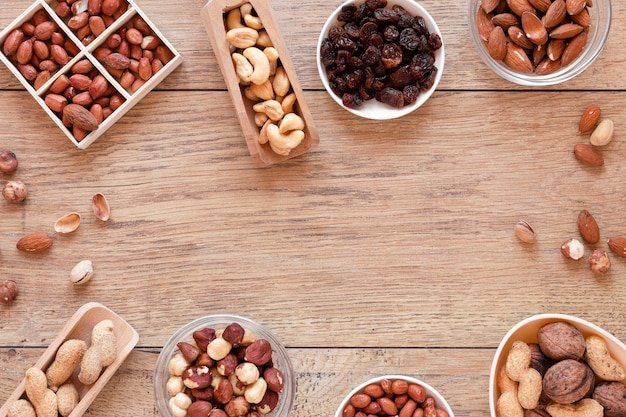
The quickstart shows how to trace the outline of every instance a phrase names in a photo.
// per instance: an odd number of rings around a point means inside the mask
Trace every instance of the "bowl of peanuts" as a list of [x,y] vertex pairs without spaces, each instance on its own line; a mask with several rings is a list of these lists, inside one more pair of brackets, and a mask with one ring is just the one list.
[[[436,389],[419,379],[408,376],[391,374],[375,377],[363,382],[351,391],[343,400],[338,407],[334,417],[352,417],[360,415],[375,415],[381,417],[411,417],[417,415],[422,415],[442,417],[454,417],[454,413],[445,399]],[[418,412],[421,408],[423,413]]]
[[626,415],[626,345],[606,330],[588,321],[571,315],[547,313],[532,316],[520,321],[508,331],[500,343],[494,356],[490,372],[489,389],[490,412],[492,417],[503,417],[511,415],[589,416],[610,417]]
[[608,37],[611,24],[611,0],[577,1],[556,0],[513,2],[500,2],[496,0],[469,0],[469,23],[471,35],[480,57],[491,70],[504,79],[520,85],[531,86],[547,86],[562,83],[576,77],[588,68],[600,54]]
[[274,333],[264,326],[246,317],[227,314],[216,314],[198,318],[183,326],[173,334],[164,346],[156,362],[154,376],[156,405],[162,417],[206,417],[210,411],[212,417],[242,416],[252,413],[274,417],[287,417],[292,410],[295,396],[295,379],[293,367],[286,350]]
[[440,81],[443,73],[445,57],[442,35],[434,19],[424,7],[414,0],[348,0],[334,10],[323,26],[317,43],[317,65],[320,78],[328,93],[337,104],[353,114],[367,119],[384,120],[402,117],[418,109],[432,96]]

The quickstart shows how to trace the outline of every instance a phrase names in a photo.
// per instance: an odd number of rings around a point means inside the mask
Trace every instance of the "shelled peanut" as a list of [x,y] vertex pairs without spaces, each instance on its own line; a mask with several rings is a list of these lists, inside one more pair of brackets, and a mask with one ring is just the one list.
[[54,9],[57,15],[63,19],[67,25],[84,45],[88,45],[93,41],[122,15],[128,10],[128,2],[125,0],[60,0]]
[[166,385],[171,413],[177,417],[198,417],[212,415],[226,417],[233,417],[269,414],[277,405],[285,383],[283,372],[274,366],[271,344],[266,340],[258,337],[250,330],[244,328],[237,323],[232,323],[222,329],[202,328],[192,332],[193,341],[181,341],[176,344],[179,350],[169,361],[167,367],[169,376]]
[[245,3],[239,7],[231,10],[225,16],[226,38],[234,50],[231,55],[236,74],[245,97],[253,103],[252,108],[255,113],[255,124],[260,128],[259,143],[264,144],[268,143],[272,151],[280,155],[287,155],[300,144],[304,137],[305,121],[293,110],[297,100],[287,73],[281,63],[278,51],[274,47],[261,19],[256,15],[251,4]]
[[85,138],[89,132],[98,129],[100,124],[125,102],[124,96],[116,90],[114,86],[110,84],[106,77],[99,72],[88,58],[84,58],[71,66],[68,72],[60,75],[51,85],[44,98],[46,105],[61,118],[65,127],[72,132],[75,139],[79,141]]
[[25,79],[37,90],[44,85],[60,68],[68,63],[79,52],[79,48],[71,41],[53,19],[48,15],[44,9],[38,9],[31,18],[9,33],[2,45],[2,51],[16,67]]
[[96,59],[103,63],[107,71],[117,79],[122,87],[134,93],[140,88],[159,71],[173,59],[174,55],[171,51],[154,32],[147,23],[139,14],[135,14],[130,20],[128,25],[122,27],[108,37],[103,45],[95,49],[93,54]]

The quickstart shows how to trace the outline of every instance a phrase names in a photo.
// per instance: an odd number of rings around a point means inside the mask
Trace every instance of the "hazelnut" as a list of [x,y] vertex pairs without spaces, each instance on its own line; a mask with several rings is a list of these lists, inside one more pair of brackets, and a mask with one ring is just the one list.
[[239,380],[245,385],[248,385],[253,383],[259,378],[260,374],[258,367],[252,363],[248,362],[244,362],[240,364],[235,368],[235,374]]
[[20,203],[26,198],[28,193],[26,187],[24,183],[18,180],[14,180],[6,183],[2,191],[4,198],[8,201],[14,203]]
[[188,417],[207,417],[213,408],[210,402],[206,401],[199,400],[195,401],[188,407],[187,412]]
[[228,376],[228,379],[231,384],[233,388],[233,394],[237,396],[241,396],[244,393],[246,385],[241,382],[238,378],[235,373],[232,373],[232,374]]
[[270,390],[266,390],[265,394],[259,403],[258,403],[256,408],[259,413],[264,415],[269,413],[275,409],[278,403],[278,394],[274,391]]
[[201,389],[209,387],[212,381],[213,376],[211,372],[209,367],[203,366],[192,366],[183,372],[182,378],[184,385],[189,388],[194,389]]
[[565,242],[561,247],[561,251],[564,256],[569,259],[578,260],[583,257],[585,252],[585,248],[583,244],[578,239],[572,238]]
[[244,394],[245,399],[250,403],[256,404],[260,402],[263,398],[267,389],[267,384],[264,378],[259,377],[256,381],[246,387]]
[[214,391],[213,387],[206,387],[208,388],[198,389],[191,389],[191,393],[193,397],[199,400],[211,401],[213,399]]
[[177,346],[188,363],[193,363],[197,360],[201,353],[199,348],[187,342],[178,342]]
[[184,391],[185,387],[181,377],[179,376],[170,376],[167,381],[166,384],[166,389],[168,393],[170,396],[174,396],[180,392]]
[[228,417],[228,416],[224,410],[216,408],[213,408],[210,412],[208,417]]
[[216,338],[215,330],[210,328],[204,328],[193,332],[192,336],[195,341],[198,348],[206,352],[208,344]]
[[221,404],[226,404],[232,399],[233,395],[233,389],[231,383],[226,379],[222,379],[215,389],[213,395],[214,400]]
[[208,344],[207,348],[207,352],[212,359],[218,361],[222,359],[228,355],[232,349],[232,345],[227,341],[221,337],[217,337]]
[[605,250],[601,249],[595,249],[589,256],[588,261],[591,269],[594,273],[599,274],[603,274],[609,271],[611,266],[610,258]]
[[9,304],[17,297],[18,293],[18,287],[16,282],[12,280],[4,280],[0,285],[0,301],[4,304]]
[[[264,370],[263,377],[267,381],[268,388],[278,393],[281,393],[284,387],[284,376],[282,372],[276,368],[272,367]],[[379,388],[381,387],[379,385],[371,384]],[[384,394],[380,388],[381,396]]]
[[226,327],[223,331],[221,337],[233,345],[239,344],[243,340],[245,331],[243,327],[237,323],[232,323]]
[[224,410],[229,417],[240,417],[245,416],[248,412],[250,408],[250,403],[243,397],[239,396],[235,397],[231,400],[224,406]]
[[227,376],[233,373],[238,363],[237,357],[234,354],[230,353],[228,355],[216,362],[217,372],[224,376]]
[[270,344],[267,340],[263,339],[258,339],[246,348],[245,355],[245,359],[250,362],[256,365],[263,365],[270,361],[272,356],[272,349]]
[[188,368],[189,364],[180,352],[173,356],[168,363],[168,373],[173,376],[181,376],[186,369]]
[[0,153],[0,172],[5,173],[12,173],[17,169],[18,165],[18,161],[15,154],[8,150],[2,150]]

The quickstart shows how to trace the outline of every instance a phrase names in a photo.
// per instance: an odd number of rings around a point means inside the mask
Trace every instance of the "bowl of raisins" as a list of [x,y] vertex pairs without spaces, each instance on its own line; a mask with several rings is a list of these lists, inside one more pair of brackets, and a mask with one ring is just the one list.
[[494,73],[511,82],[521,85],[533,87],[555,85],[570,80],[583,72],[596,60],[603,48],[608,37],[611,24],[611,0],[577,1],[554,0],[534,1],[520,3],[477,0],[469,0],[469,20],[470,32],[480,58]]
[[420,4],[413,0],[348,0],[339,6],[328,18],[321,31],[317,47],[317,65],[320,78],[329,94],[341,107],[354,114],[368,119],[379,120],[394,119],[411,113],[427,101],[436,89],[443,72],[445,56],[442,35],[434,19]]

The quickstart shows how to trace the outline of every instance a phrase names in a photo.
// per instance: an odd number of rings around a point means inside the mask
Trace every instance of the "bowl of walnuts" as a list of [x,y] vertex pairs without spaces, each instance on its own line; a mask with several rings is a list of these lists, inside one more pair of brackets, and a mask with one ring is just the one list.
[[434,19],[422,5],[412,0],[348,0],[335,9],[323,26],[317,43],[317,63],[320,79],[329,94],[338,105],[358,116],[375,120],[393,119],[407,115],[423,105],[434,92],[442,76],[445,58],[442,35]]
[[489,385],[489,397],[491,417],[500,417],[512,415],[588,416],[613,417],[626,415],[626,345],[609,332],[590,322],[573,316],[562,314],[540,314],[522,320],[508,331],[497,348],[491,367]]
[[210,412],[212,417],[244,416],[256,414],[277,417],[288,417],[293,406],[295,395],[295,376],[291,362],[284,347],[273,333],[261,324],[241,316],[225,314],[217,314],[198,318],[185,325],[173,334],[164,346],[157,360],[154,375],[156,405],[162,417],[206,417]]

